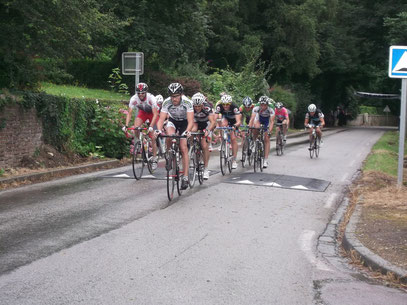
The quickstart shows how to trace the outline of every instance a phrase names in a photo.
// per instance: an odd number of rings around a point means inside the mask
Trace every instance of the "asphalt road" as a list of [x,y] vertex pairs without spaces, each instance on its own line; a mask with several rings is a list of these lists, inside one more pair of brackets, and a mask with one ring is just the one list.
[[[407,304],[406,293],[379,285],[366,279],[355,271],[333,249],[329,260],[319,252],[321,244],[319,237],[324,233],[342,198],[343,193],[382,131],[372,129],[353,129],[325,137],[320,157],[311,161],[305,144],[288,148],[283,157],[272,155],[269,159],[270,167],[265,170],[261,179],[251,174],[252,169],[240,169],[224,177],[219,173],[214,175],[202,185],[187,191],[169,205],[166,195],[166,181],[158,179],[125,179],[129,167],[78,176],[7,191],[0,192],[0,304],[291,304]],[[209,168],[218,171],[218,158],[213,157]]]

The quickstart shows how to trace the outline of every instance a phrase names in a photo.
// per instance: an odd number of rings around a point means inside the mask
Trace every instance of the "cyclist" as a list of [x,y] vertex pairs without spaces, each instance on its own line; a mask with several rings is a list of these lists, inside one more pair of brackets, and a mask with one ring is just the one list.
[[[276,103],[275,104],[275,112],[274,116],[272,120],[272,124],[274,125],[274,120],[276,120],[276,123],[283,124],[283,138],[284,142],[286,141],[286,137],[287,131],[289,124],[289,117],[288,110],[284,107],[282,102],[278,102]],[[277,135],[277,131],[280,126],[276,126],[276,137]],[[273,99],[272,102],[274,102]]]
[[211,106],[206,100],[204,95],[198,92],[192,96],[192,99],[194,111],[194,126],[192,131],[202,131],[206,134],[201,139],[201,144],[203,152],[204,160],[204,170],[203,177],[205,180],[209,179],[208,163],[209,161],[209,149],[207,141],[206,142],[207,137],[211,135],[216,126],[216,122],[215,115]]
[[[240,126],[241,122],[241,114],[237,105],[232,101],[232,97],[226,94],[221,97],[221,102],[216,108],[215,114],[223,115],[220,123],[223,128],[228,126],[232,127],[236,129]],[[236,159],[238,151],[238,147],[237,138],[235,132],[231,132],[232,151],[233,155],[232,168],[235,169],[237,168],[237,164]]]
[[[311,142],[312,140],[312,132],[315,127],[316,131],[318,137],[322,145],[322,128],[325,124],[324,118],[324,114],[318,109],[317,108],[315,104],[310,104],[308,107],[308,111],[305,116],[305,120],[304,123],[305,127],[309,128],[309,138]],[[311,146],[307,149],[311,150]]]
[[162,106],[162,104],[164,100],[163,101],[163,96],[159,94],[160,95],[157,95],[155,96],[156,100],[157,107],[158,113],[160,113]]
[[[271,133],[273,125],[271,123],[274,116],[274,111],[269,104],[271,99],[266,96],[261,96],[259,99],[259,104],[253,108],[252,115],[249,124],[250,127],[260,128],[262,124],[264,129],[268,131],[264,133],[265,155],[263,168],[268,168],[268,162],[267,160],[269,155],[270,149],[270,138],[269,134]],[[257,130],[253,130],[253,135],[255,140],[260,132]]]
[[[125,125],[122,129],[126,133],[132,114],[133,108],[136,112],[136,117],[134,123],[134,127],[140,127],[143,123],[147,121],[151,122],[150,126],[148,131],[150,138],[154,138],[153,129],[158,119],[158,114],[156,100],[155,96],[148,92],[148,84],[140,82],[136,87],[136,94],[130,98],[129,107]],[[152,163],[152,168],[153,170],[157,168],[157,146],[155,141],[152,141],[153,156]]]
[[[179,83],[171,83],[168,87],[169,96],[163,103],[159,120],[157,124],[157,134],[161,134],[164,123],[168,115],[168,122],[166,126],[166,132],[169,136],[177,132],[181,135],[185,135],[189,136],[194,124],[194,113],[192,103],[193,102],[183,94],[183,86]],[[180,139],[180,149],[181,151],[184,175],[182,178],[181,189],[185,190],[188,186],[188,179],[189,159],[186,139]],[[171,142],[169,139],[167,142],[167,147],[169,147]]]

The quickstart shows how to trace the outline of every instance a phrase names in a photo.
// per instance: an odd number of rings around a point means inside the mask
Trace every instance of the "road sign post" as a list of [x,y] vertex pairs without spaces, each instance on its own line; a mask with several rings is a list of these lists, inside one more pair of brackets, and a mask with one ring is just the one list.
[[140,52],[123,52],[122,55],[122,74],[125,75],[135,75],[135,88],[139,82],[140,74],[141,76],[144,72],[144,53]]
[[398,186],[403,186],[403,176],[404,154],[405,137],[406,123],[406,113],[407,85],[407,46],[390,46],[389,71],[389,78],[402,78],[400,119],[399,138],[398,170],[398,177],[397,182]]

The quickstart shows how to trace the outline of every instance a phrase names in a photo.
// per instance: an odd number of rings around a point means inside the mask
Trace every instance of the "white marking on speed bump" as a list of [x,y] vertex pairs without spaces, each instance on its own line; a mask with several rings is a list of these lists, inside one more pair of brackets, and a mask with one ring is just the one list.
[[249,180],[240,180],[242,181],[238,181],[237,183],[244,184],[253,184],[255,183]]
[[112,176],[115,177],[124,177],[129,178],[130,176],[126,174],[119,174],[117,175]]
[[290,188],[297,189],[308,190],[308,188],[302,185],[295,185],[297,186],[293,186]]
[[157,178],[155,176],[151,175],[145,175],[147,176],[142,176],[142,178]]

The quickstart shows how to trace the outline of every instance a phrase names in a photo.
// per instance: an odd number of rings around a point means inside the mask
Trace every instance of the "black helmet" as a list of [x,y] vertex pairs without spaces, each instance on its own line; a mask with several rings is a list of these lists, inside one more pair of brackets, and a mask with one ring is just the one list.
[[139,93],[144,93],[148,91],[148,85],[145,83],[138,83],[136,87],[136,92]]
[[178,94],[182,94],[183,92],[183,88],[181,84],[179,83],[171,83],[168,87],[168,91],[169,95]]

